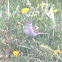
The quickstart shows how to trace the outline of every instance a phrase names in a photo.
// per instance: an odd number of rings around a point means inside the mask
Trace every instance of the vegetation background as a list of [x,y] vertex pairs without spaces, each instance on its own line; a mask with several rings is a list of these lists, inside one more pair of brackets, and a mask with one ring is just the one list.
[[[62,0],[0,0],[0,62],[62,62]],[[27,20],[31,20],[33,24],[33,26],[37,28],[40,32],[49,33],[49,35],[38,36],[34,38],[27,38],[23,31]],[[22,11],[23,8],[29,8],[29,12],[28,10],[27,12],[23,14]],[[14,56],[13,51],[17,51],[20,53],[18,54],[17,55],[16,52]],[[56,12],[52,11],[54,10],[58,10]],[[44,6],[41,5],[44,4]],[[15,56],[16,55],[16,58]]]

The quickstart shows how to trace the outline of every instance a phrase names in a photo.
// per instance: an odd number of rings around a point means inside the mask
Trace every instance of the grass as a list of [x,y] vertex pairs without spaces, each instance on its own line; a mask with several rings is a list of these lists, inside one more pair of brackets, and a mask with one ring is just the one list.
[[[27,5],[23,2],[26,2],[23,0],[4,0],[4,1],[2,0],[1,2],[4,2],[0,4],[0,61],[3,62],[1,61],[5,62],[3,61],[8,62],[62,62],[62,53],[57,52],[56,55],[53,55],[53,54],[55,50],[59,50],[62,51],[62,29],[61,31],[62,25],[61,26],[62,21],[62,11],[61,7],[62,3],[61,0],[48,0],[44,1],[40,0],[33,1],[35,0],[26,0],[27,3],[29,1],[30,4],[31,2],[31,6],[29,5]],[[34,27],[38,28],[38,29],[40,32],[49,33],[49,35],[44,35],[42,36],[44,37],[38,36],[34,38],[26,38],[26,36],[23,31],[27,20],[31,20],[33,24]],[[21,10],[24,8],[25,8],[28,7],[29,9],[30,10],[26,13],[24,14],[23,15]],[[48,6],[46,6],[42,9],[39,5],[38,7],[38,3],[40,6],[40,3],[45,3],[45,5],[47,1]],[[15,50],[15,51],[19,51],[20,55],[19,55],[16,57],[15,58],[12,52]],[[53,13],[55,12],[51,11],[55,9],[59,10],[57,11],[59,12]],[[20,22],[20,24],[17,23]],[[48,8],[51,7],[50,9]],[[38,13],[35,12],[40,12]],[[50,12],[50,16],[49,14]]]

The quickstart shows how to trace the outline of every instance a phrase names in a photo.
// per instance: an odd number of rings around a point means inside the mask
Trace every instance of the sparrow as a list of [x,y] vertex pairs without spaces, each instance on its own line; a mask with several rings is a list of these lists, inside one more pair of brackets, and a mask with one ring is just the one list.
[[34,37],[41,34],[49,34],[47,33],[41,33],[36,29],[33,27],[31,20],[28,20],[26,23],[25,30],[24,28],[24,33],[29,37]]

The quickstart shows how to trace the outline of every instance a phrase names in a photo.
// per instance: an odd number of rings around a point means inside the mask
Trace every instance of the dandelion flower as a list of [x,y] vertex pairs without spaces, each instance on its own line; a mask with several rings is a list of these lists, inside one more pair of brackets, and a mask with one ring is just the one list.
[[16,58],[19,54],[19,51],[13,51],[14,58],[15,56]]
[[56,9],[54,9],[53,12],[55,12],[55,13],[59,11]]
[[22,10],[22,14],[27,13],[29,10],[29,8],[23,8]]
[[62,54],[62,50],[60,53]]
[[60,52],[60,50],[55,50],[53,54],[54,55],[58,55]]
[[44,6],[43,2],[41,5],[40,3],[40,7],[43,8]]

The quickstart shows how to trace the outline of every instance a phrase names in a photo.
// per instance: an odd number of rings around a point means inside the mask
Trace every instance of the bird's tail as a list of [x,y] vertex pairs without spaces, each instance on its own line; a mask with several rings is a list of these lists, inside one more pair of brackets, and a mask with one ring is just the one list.
[[49,34],[47,33],[38,33],[41,34]]

